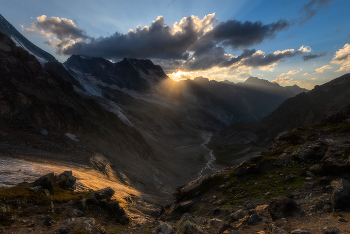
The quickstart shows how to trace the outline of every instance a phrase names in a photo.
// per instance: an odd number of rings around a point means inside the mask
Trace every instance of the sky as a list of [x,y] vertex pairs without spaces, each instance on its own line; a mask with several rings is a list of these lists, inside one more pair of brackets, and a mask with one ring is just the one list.
[[244,82],[250,75],[278,83],[283,86],[294,85],[310,89],[340,76],[350,71],[350,4],[350,0],[146,0],[106,0],[102,1],[84,0],[62,0],[58,1],[46,0],[0,0],[1,7],[0,13],[27,38],[41,48],[55,56],[60,62],[64,62],[73,54],[102,57],[116,63],[125,57],[130,58],[149,59],[162,67],[169,76],[175,80],[194,78],[200,76],[219,81],[226,80],[234,82]]

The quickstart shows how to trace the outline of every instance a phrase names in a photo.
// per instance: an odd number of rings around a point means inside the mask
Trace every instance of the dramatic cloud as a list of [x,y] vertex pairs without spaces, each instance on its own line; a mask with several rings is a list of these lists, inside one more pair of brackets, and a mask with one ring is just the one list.
[[28,33],[36,32],[43,36],[48,38],[52,37],[57,41],[55,42],[50,39],[44,43],[56,48],[56,53],[61,54],[63,49],[80,41],[85,40],[91,39],[84,30],[80,29],[76,24],[76,23],[69,19],[56,17],[52,17],[48,18],[44,15],[43,15],[36,18],[37,22],[31,24],[31,27],[23,29]]
[[235,49],[244,47],[248,47],[262,43],[266,39],[271,39],[275,38],[277,32],[286,29],[291,25],[285,20],[279,20],[278,22],[264,25],[261,21],[254,22],[246,21],[244,23],[236,20],[229,20],[225,22],[220,22],[208,35],[208,37],[212,37],[212,39],[218,43],[222,43],[223,46],[229,46]]
[[307,61],[311,59],[315,59],[326,55],[327,53],[328,52],[323,52],[319,54],[313,54],[311,53],[308,55],[303,56],[302,59],[305,61]]
[[285,58],[290,58],[300,54],[302,54],[311,50],[310,47],[301,46],[296,52],[294,49],[289,49],[282,51],[278,51],[264,55],[264,52],[260,51],[258,51],[252,56],[248,58],[243,61],[243,65],[249,66],[253,67],[268,66],[278,63],[283,62]]
[[173,59],[187,59],[189,56],[189,49],[199,38],[212,29],[213,26],[218,20],[214,17],[215,13],[207,15],[202,20],[195,16],[184,18],[178,23],[174,23],[172,27],[165,24],[163,16],[160,16],[149,26],[142,28],[138,26],[135,31],[130,29],[126,35],[117,32],[108,37],[102,37],[94,39],[89,42],[79,42],[70,46],[62,52],[67,55],[80,54],[90,56],[103,57],[111,59],[119,59],[125,57],[148,58]]
[[317,73],[323,73],[324,71],[324,70],[333,68],[329,65],[325,65],[317,69],[313,72],[314,74]]
[[[28,33],[36,32],[46,37],[51,38],[44,43],[56,48],[56,53],[68,55],[76,54],[99,57],[116,60],[126,57],[146,58],[168,60],[191,60],[191,68],[201,70],[216,66],[225,67],[230,66],[245,58],[253,55],[256,51],[247,47],[259,44],[268,39],[273,39],[276,35],[276,33],[289,27],[289,22],[282,20],[269,24],[263,24],[261,21],[253,22],[248,21],[242,22],[235,20],[230,20],[218,23],[218,19],[215,18],[215,13],[207,15],[202,20],[196,16],[184,17],[178,24],[177,22],[170,26],[164,23],[164,19],[161,15],[149,26],[142,28],[139,26],[134,30],[129,30],[125,35],[117,32],[110,36],[106,37],[93,38],[89,36],[71,20],[63,18],[53,17],[48,18],[44,15],[37,18],[37,22],[32,24],[30,28],[25,29]],[[242,54],[236,57],[226,53],[226,46],[234,50],[243,49]],[[207,60],[210,55],[211,60]]]
[[342,71],[349,71],[350,69],[350,44],[345,44],[343,48],[336,52],[336,53],[331,62],[331,63],[340,64],[341,64],[341,66],[339,70],[337,70],[337,72]]
[[273,82],[281,84],[286,84],[290,83],[293,79],[294,78],[291,78],[287,76],[288,77],[282,78],[276,78],[276,79],[271,82]]
[[277,77],[281,77],[285,75],[290,75],[295,74],[300,72],[297,70],[291,70],[293,71],[289,71],[288,73],[282,73]]
[[314,17],[314,15],[322,9],[328,7],[328,5],[334,0],[311,0],[310,2],[306,4],[299,10],[299,15],[300,13],[301,17],[299,24],[302,25]]

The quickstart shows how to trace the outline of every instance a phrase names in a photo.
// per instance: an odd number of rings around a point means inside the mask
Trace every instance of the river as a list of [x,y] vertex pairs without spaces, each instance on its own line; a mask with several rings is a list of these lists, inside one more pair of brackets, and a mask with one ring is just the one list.
[[209,149],[208,146],[207,146],[211,139],[212,135],[212,133],[210,132],[204,132],[206,133],[202,133],[202,138],[203,136],[204,141],[201,145],[201,147],[202,147],[208,151],[208,154],[205,155],[205,158],[207,161],[206,165],[202,168],[198,175],[198,177],[200,177],[204,175],[206,173],[211,173],[216,171],[220,168],[217,168],[214,164],[214,163],[216,159],[213,153],[213,150]]

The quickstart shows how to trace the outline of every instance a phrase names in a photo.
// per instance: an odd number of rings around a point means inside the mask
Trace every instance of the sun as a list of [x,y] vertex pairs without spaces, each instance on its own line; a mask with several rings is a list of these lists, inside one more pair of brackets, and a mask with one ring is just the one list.
[[176,81],[191,79],[193,79],[193,77],[191,73],[189,72],[185,72],[178,70],[180,71],[174,72],[168,75],[171,78]]

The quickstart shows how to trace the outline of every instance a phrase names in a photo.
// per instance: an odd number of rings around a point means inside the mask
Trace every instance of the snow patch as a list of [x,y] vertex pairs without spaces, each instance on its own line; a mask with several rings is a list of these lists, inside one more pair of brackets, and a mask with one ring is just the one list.
[[133,125],[129,120],[123,113],[121,108],[115,103],[111,101],[107,100],[104,102],[100,102],[100,105],[107,110],[115,114],[126,124],[130,126],[134,126]]
[[72,140],[77,142],[80,140],[76,139],[78,137],[76,135],[69,133],[65,133],[65,137],[66,136]]

